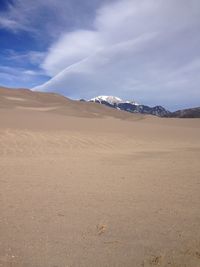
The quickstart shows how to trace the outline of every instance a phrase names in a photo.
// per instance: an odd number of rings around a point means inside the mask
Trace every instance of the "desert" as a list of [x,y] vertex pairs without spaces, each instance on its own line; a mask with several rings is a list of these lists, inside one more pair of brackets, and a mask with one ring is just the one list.
[[33,92],[25,89],[14,90],[0,87],[0,237],[0,267],[37,267],[120,266],[152,266],[195,267],[200,266],[200,180],[200,119],[159,118],[155,116],[136,114],[115,110],[99,104],[73,101],[57,94]]

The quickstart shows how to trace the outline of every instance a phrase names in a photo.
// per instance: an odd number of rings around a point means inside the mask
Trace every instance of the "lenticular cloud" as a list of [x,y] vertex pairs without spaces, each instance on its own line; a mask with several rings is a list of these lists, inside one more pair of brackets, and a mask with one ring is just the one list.
[[72,32],[66,32],[50,47],[46,57],[42,63],[41,66],[47,74],[52,77],[49,81],[33,89],[36,90],[48,90],[58,91],[72,97],[90,97],[103,94],[116,95],[127,98],[134,98],[141,102],[149,104],[163,104],[169,108],[175,105],[178,100],[186,105],[189,97],[193,101],[200,96],[197,86],[200,81],[199,75],[196,74],[200,71],[200,55],[196,54],[197,49],[196,44],[200,42],[200,37],[198,33],[200,26],[200,3],[195,0],[189,2],[185,0],[167,1],[161,0],[157,1],[149,0],[137,1],[125,0],[112,3],[104,6],[97,11],[95,20],[93,22],[92,29],[78,29]]

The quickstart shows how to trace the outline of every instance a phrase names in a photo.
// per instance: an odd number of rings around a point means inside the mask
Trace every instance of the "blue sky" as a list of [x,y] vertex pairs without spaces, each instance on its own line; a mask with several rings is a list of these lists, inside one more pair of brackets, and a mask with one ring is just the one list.
[[185,107],[200,106],[200,0],[194,0],[98,0],[45,0],[0,0],[0,85],[11,87],[25,87],[45,91],[53,91],[61,93],[72,98],[91,98],[100,94],[115,95],[125,99],[134,99],[138,102],[151,105],[160,104],[172,110]]

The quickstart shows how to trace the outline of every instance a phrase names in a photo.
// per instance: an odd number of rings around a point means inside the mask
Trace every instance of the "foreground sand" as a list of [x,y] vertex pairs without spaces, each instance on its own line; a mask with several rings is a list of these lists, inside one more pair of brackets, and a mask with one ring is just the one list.
[[169,266],[178,267],[187,266],[200,267],[200,120],[161,119],[152,117],[134,116],[132,120],[102,116],[101,118],[73,116],[42,109],[11,109],[1,108],[0,115],[0,266],[24,267],[119,266]]

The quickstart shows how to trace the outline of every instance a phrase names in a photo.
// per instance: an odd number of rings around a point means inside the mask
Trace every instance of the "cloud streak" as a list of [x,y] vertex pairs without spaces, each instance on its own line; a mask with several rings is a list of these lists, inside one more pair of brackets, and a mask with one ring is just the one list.
[[46,41],[48,42],[57,39],[60,34],[67,29],[68,31],[77,28],[81,28],[85,27],[90,28],[95,13],[95,9],[102,4],[106,2],[111,2],[114,0],[92,0],[94,1],[87,0],[81,1],[83,0],[44,0],[46,1],[38,0],[16,0],[9,4],[6,11],[0,12],[0,27],[15,33],[22,31],[32,34],[35,38],[41,41]]

